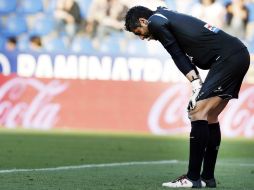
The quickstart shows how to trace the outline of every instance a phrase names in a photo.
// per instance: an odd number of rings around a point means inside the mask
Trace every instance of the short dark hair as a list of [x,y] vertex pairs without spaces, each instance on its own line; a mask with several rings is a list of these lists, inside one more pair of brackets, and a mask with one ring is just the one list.
[[17,42],[17,38],[15,36],[12,36],[8,37],[7,41],[10,43],[16,44]]
[[143,18],[148,19],[154,12],[148,8],[143,6],[135,6],[131,8],[130,8],[127,13],[125,17],[125,28],[126,30],[131,32],[136,28],[140,26],[139,18]]
[[30,41],[31,42],[39,46],[42,46],[42,44],[40,36],[33,35],[29,37],[31,38],[29,39]]

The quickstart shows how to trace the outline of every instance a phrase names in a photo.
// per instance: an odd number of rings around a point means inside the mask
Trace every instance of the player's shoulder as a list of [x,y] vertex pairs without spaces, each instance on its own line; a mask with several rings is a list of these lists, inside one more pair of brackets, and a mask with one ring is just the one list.
[[155,22],[158,21],[156,22],[163,21],[168,21],[168,14],[172,11],[164,7],[158,7],[156,11],[154,11],[154,13],[151,17],[150,15],[149,21],[153,22],[151,21]]
[[151,28],[159,28],[165,25],[166,24],[168,24],[169,20],[168,16],[165,11],[171,11],[164,8],[159,7],[154,13],[148,20],[149,26]]

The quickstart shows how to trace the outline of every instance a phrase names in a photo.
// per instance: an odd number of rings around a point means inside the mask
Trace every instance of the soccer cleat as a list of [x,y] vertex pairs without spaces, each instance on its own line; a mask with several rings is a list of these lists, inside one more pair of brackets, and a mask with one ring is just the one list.
[[201,181],[202,187],[212,188],[216,188],[217,184],[216,186],[216,180],[213,178],[209,180],[208,180],[201,178]]
[[166,182],[162,184],[163,187],[176,188],[199,188],[203,187],[201,185],[201,181],[200,179],[196,181],[195,181],[188,179],[186,175],[184,175],[171,182]]

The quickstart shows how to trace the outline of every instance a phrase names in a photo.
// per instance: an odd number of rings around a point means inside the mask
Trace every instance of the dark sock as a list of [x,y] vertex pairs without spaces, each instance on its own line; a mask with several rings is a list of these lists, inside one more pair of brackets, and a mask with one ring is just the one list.
[[202,162],[204,157],[205,149],[207,145],[209,134],[208,125],[208,121],[204,120],[198,120],[196,121],[192,121],[191,123],[192,129],[191,127],[190,140],[190,145],[189,162],[189,166],[188,170],[187,177],[192,180],[197,180],[200,178],[200,174]]
[[214,172],[218,153],[221,140],[221,136],[220,127],[219,123],[214,123],[212,124],[208,124],[209,130],[209,138],[208,143],[205,154],[204,158],[203,167],[203,171],[201,175],[203,179],[210,179],[214,178]]

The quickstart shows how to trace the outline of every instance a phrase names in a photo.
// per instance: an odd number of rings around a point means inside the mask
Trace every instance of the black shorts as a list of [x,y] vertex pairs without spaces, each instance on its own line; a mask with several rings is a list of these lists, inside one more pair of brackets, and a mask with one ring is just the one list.
[[241,49],[233,55],[230,56],[224,60],[219,60],[212,65],[204,82],[201,89],[198,97],[196,101],[206,99],[217,96],[221,97],[223,99],[227,99],[238,98],[238,94],[244,77],[248,70],[250,63],[250,56],[247,48]]

